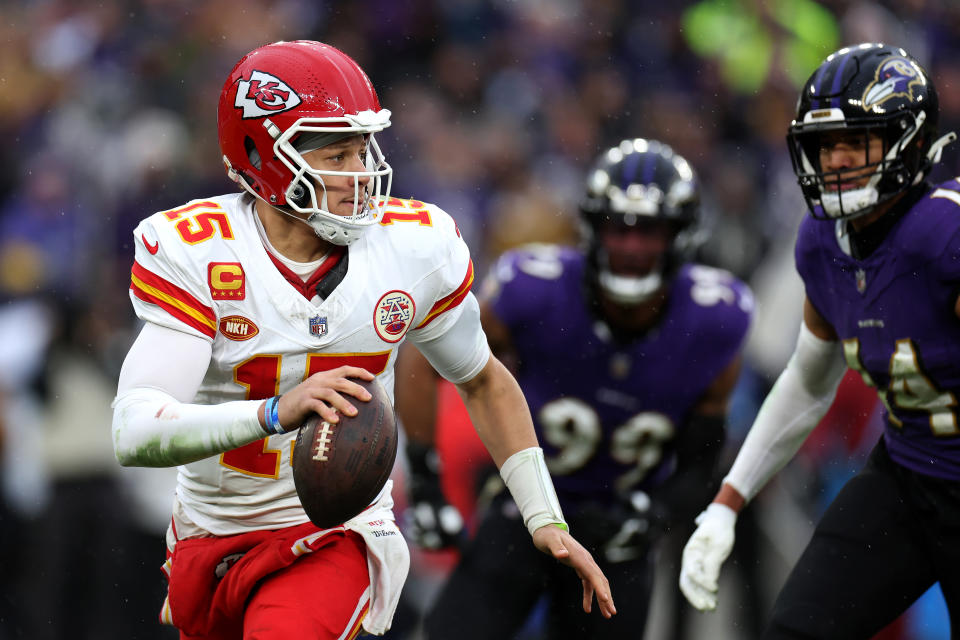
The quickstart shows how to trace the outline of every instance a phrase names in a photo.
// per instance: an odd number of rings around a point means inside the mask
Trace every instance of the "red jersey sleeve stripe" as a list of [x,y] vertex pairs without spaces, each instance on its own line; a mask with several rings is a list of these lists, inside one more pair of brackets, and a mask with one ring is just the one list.
[[135,262],[132,269],[131,280],[131,289],[136,297],[146,302],[158,305],[175,318],[196,329],[211,339],[215,337],[217,329],[215,311],[198,300],[188,292],[144,268],[139,263]]
[[470,260],[465,278],[456,290],[435,303],[428,313],[424,320],[415,328],[419,329],[425,327],[441,314],[459,305],[468,294],[474,278],[474,269],[472,261]]

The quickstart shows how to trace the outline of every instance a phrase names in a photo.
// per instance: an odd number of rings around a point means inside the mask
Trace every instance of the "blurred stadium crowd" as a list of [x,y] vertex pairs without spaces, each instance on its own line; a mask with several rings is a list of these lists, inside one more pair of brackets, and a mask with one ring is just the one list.
[[[111,402],[122,357],[138,329],[127,296],[134,224],[141,218],[193,198],[233,191],[216,148],[216,104],[226,72],[243,53],[266,42],[304,38],[326,41],[349,53],[368,72],[394,122],[379,142],[395,170],[393,194],[437,203],[453,215],[472,249],[479,274],[502,249],[527,241],[574,242],[583,170],[598,151],[624,137],[655,137],[673,146],[697,167],[704,185],[709,232],[700,260],[731,270],[752,284],[760,307],[732,414],[730,452],[735,452],[765,392],[793,349],[802,294],[790,251],[804,207],[783,141],[801,83],[824,56],[843,44],[879,40],[901,45],[926,65],[940,90],[942,130],[960,129],[960,6],[956,0],[469,0],[318,2],[307,0],[4,0],[0,14],[0,165],[0,466],[0,638],[170,638],[170,631],[154,624],[162,593],[162,534],[169,515],[171,470],[129,470],[116,465],[110,440]],[[861,463],[877,434],[875,397],[852,379],[826,422],[803,453],[756,503],[750,531],[765,557],[739,559],[741,600],[711,619],[691,618],[672,600],[674,573],[664,577],[664,610],[679,612],[651,622],[648,638],[697,637],[694,627],[724,622],[737,638],[749,638],[834,486]],[[932,610],[912,612],[885,638],[947,638],[934,596]],[[948,151],[935,180],[960,173],[960,155]],[[415,626],[400,618],[394,637]]]

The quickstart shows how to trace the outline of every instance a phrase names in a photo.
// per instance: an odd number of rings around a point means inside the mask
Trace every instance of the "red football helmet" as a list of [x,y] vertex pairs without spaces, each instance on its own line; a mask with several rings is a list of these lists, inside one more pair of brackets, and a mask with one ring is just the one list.
[[[228,175],[250,193],[272,205],[307,215],[306,222],[325,240],[342,245],[350,244],[369,226],[376,222],[379,207],[389,196],[392,172],[372,135],[390,126],[390,111],[382,109],[370,80],[354,60],[334,47],[315,41],[275,42],[254,50],[242,58],[229,74],[221,93],[218,110],[218,136]],[[366,170],[361,172],[321,171],[314,169],[303,159],[302,154],[356,133],[367,137]],[[352,217],[340,216],[328,211],[324,176],[353,175],[357,206]],[[359,178],[370,178],[363,185]]]

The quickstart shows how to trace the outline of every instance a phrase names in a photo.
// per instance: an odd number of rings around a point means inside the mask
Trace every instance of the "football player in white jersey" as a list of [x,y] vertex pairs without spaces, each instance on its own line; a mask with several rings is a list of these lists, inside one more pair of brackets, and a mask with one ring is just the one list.
[[351,415],[370,395],[353,380],[378,378],[392,396],[395,354],[408,337],[441,373],[458,386],[479,433],[521,509],[535,546],[576,570],[583,584],[583,608],[590,612],[594,595],[605,617],[616,613],[607,581],[589,553],[567,532],[522,393],[511,375],[489,351],[470,286],[474,275],[469,253],[452,219],[433,204],[389,198],[391,171],[373,136],[391,123],[364,71],[344,53],[316,41],[270,43],[247,54],[230,72],[219,100],[219,141],[228,174],[241,188],[239,193],[198,200],[145,218],[135,230],[136,252],[130,291],[135,311],[146,323],[124,362],[114,406],[113,434],[116,456],[122,465],[179,467],[165,569],[170,582],[161,617],[190,639],[353,638],[362,631],[378,635],[388,631],[409,563],[407,548],[394,522],[389,482],[369,509],[340,526],[320,530],[306,517],[295,492],[290,460],[297,429],[313,413],[334,424],[340,414]]

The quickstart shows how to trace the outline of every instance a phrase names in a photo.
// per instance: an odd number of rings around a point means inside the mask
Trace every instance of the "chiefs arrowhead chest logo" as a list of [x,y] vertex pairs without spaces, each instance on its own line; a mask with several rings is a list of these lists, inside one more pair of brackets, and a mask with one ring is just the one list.
[[415,314],[415,304],[411,296],[405,292],[399,290],[395,290],[384,294],[378,301],[375,307],[373,321],[374,327],[379,337],[386,342],[391,343],[399,342],[408,330]]
[[236,108],[242,109],[244,119],[263,117],[273,115],[293,108],[300,104],[301,100],[297,93],[281,79],[271,74],[255,70],[251,72],[250,79],[238,81],[235,103]]

